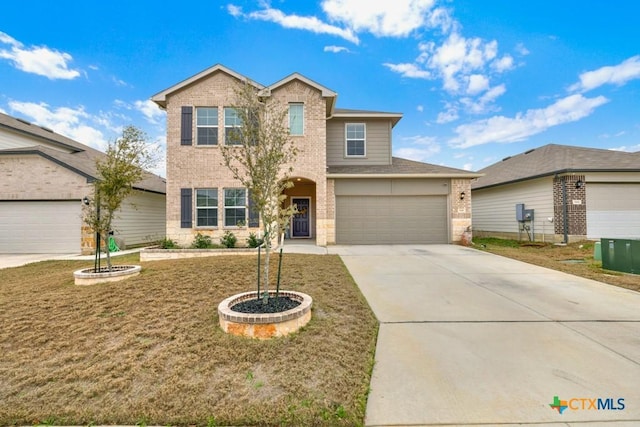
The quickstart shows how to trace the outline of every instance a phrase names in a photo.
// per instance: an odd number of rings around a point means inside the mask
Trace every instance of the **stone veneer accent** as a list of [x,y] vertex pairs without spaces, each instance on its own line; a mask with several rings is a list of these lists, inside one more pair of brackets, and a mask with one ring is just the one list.
[[[451,211],[450,215],[451,219],[451,240],[456,243],[461,241],[463,233],[471,230],[472,221],[471,202],[471,181],[468,179],[451,179]],[[459,198],[464,191],[464,199]]]

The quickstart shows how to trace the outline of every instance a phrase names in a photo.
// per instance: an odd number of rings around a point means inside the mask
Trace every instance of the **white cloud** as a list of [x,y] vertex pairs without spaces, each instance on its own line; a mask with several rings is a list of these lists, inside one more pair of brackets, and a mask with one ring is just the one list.
[[613,84],[621,86],[634,79],[640,79],[640,55],[636,55],[615,66],[605,66],[595,70],[582,73],[579,77],[580,81],[569,88],[570,91],[574,91],[585,92],[599,87],[606,84]]
[[[346,28],[342,28],[323,22],[317,18],[312,16],[287,15],[278,9],[268,8],[241,15],[249,19],[259,20],[276,23],[284,28],[306,30],[318,34],[327,34],[340,37],[355,44],[359,44],[359,40],[355,33],[350,29]],[[238,17],[241,12],[240,8],[234,7],[230,9],[227,8],[232,15]]]
[[43,46],[39,47],[35,46],[26,47],[20,42],[5,33],[0,32],[0,43],[8,45],[8,49],[4,48],[0,48],[0,57],[11,61],[16,68],[26,72],[44,76],[50,79],[73,79],[81,75],[78,70],[69,68],[69,63],[73,60],[70,54],[51,49]]
[[524,56],[529,55],[530,51],[525,47],[523,43],[518,43],[515,48],[516,52],[517,52],[522,56]]
[[506,88],[504,84],[501,84],[486,91],[483,95],[478,98],[464,97],[460,99],[460,103],[465,106],[466,111],[475,114],[482,114],[497,110],[493,104],[497,98],[506,92]]
[[512,69],[514,66],[514,61],[512,56],[508,55],[505,55],[500,58],[495,60],[491,65],[492,68],[501,73],[502,72]]
[[401,144],[407,144],[411,146],[394,149],[394,154],[395,156],[411,160],[419,161],[423,162],[434,155],[440,152],[440,146],[437,142],[435,137],[417,136],[410,137],[401,138]]
[[635,144],[637,145],[627,146],[622,146],[614,148],[610,148],[611,150],[616,151],[621,151],[635,153],[640,153],[640,144]]
[[429,12],[427,23],[429,27],[434,28],[438,28],[443,34],[447,34],[452,30],[456,30],[460,27],[457,21],[453,19],[448,9],[440,7],[433,9],[430,14]]
[[430,11],[433,7],[435,0],[405,0],[383,1],[359,0],[323,0],[321,4],[322,9],[332,21],[341,23],[356,32],[367,31],[378,37],[406,37],[412,32],[424,26],[428,19]]
[[228,4],[227,6],[227,10],[230,15],[234,17],[238,17],[242,16],[242,8],[238,6],[232,4]]
[[469,76],[468,82],[468,86],[466,92],[471,95],[475,95],[481,92],[486,91],[489,87],[489,80],[486,76],[479,74],[473,74]]
[[166,112],[160,109],[157,104],[150,100],[136,100],[134,104],[135,109],[142,113],[146,120],[150,123],[156,125],[160,123],[166,116]]
[[429,71],[423,70],[414,64],[408,63],[393,64],[391,63],[384,63],[383,65],[395,72],[401,74],[402,77],[413,78],[430,79],[432,76]]
[[545,108],[539,109],[532,109],[523,114],[519,113],[513,118],[498,116],[459,126],[455,130],[457,136],[450,140],[450,145],[456,148],[465,148],[488,143],[507,143],[521,141],[530,136],[543,132],[551,127],[579,120],[591,114],[597,107],[607,103],[608,99],[602,96],[594,98],[586,98],[578,94],[568,96]]
[[452,122],[459,119],[458,108],[454,105],[450,103],[446,103],[445,110],[439,113],[435,122],[439,124],[444,124]]
[[467,163],[463,165],[463,170],[470,171],[474,170],[473,169],[473,167],[472,163]]
[[330,45],[323,48],[324,52],[338,53],[343,52],[350,52],[348,48],[340,46]]
[[424,106],[422,105],[418,105],[417,104],[416,109],[419,112],[423,112],[424,110]]
[[12,110],[16,111],[30,118],[31,121],[41,126],[45,126],[60,134],[97,149],[102,150],[106,147],[107,141],[102,132],[96,128],[87,124],[93,119],[89,114],[85,112],[83,107],[79,107],[75,109],[66,107],[52,108],[45,103],[36,103],[28,102],[10,101],[9,106]]

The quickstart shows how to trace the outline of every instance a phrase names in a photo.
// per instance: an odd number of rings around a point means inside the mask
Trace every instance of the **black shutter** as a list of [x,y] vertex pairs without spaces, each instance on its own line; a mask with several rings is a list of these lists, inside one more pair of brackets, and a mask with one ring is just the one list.
[[192,228],[192,189],[188,188],[182,188],[181,191],[181,228]]
[[181,123],[181,145],[192,145],[192,143],[193,109],[191,106],[182,106]]
[[252,198],[252,194],[249,190],[248,204],[249,216],[248,223],[248,227],[259,227],[259,214],[256,208]]

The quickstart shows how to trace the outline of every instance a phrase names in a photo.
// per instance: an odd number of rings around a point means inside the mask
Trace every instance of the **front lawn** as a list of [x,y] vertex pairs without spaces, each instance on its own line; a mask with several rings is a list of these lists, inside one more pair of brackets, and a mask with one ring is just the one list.
[[[255,258],[251,256],[201,258],[143,263],[143,274],[122,282],[84,287],[73,286],[72,272],[90,264],[70,261],[48,261],[0,271],[0,425],[57,424],[245,425],[362,425],[377,335],[377,321],[339,257],[290,254],[284,256],[282,288],[300,291],[313,296],[313,319],[303,330],[289,337],[260,341],[226,335],[218,327],[217,303],[230,295],[253,289],[255,280]],[[137,255],[115,258],[115,263],[138,263]]]

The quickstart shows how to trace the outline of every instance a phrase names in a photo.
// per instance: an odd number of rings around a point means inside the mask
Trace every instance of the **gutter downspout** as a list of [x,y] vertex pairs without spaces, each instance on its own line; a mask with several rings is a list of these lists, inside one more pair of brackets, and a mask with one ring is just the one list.
[[568,245],[568,216],[567,195],[566,180],[566,176],[562,176],[562,188],[563,210],[563,223],[564,235],[564,239],[563,243]]

